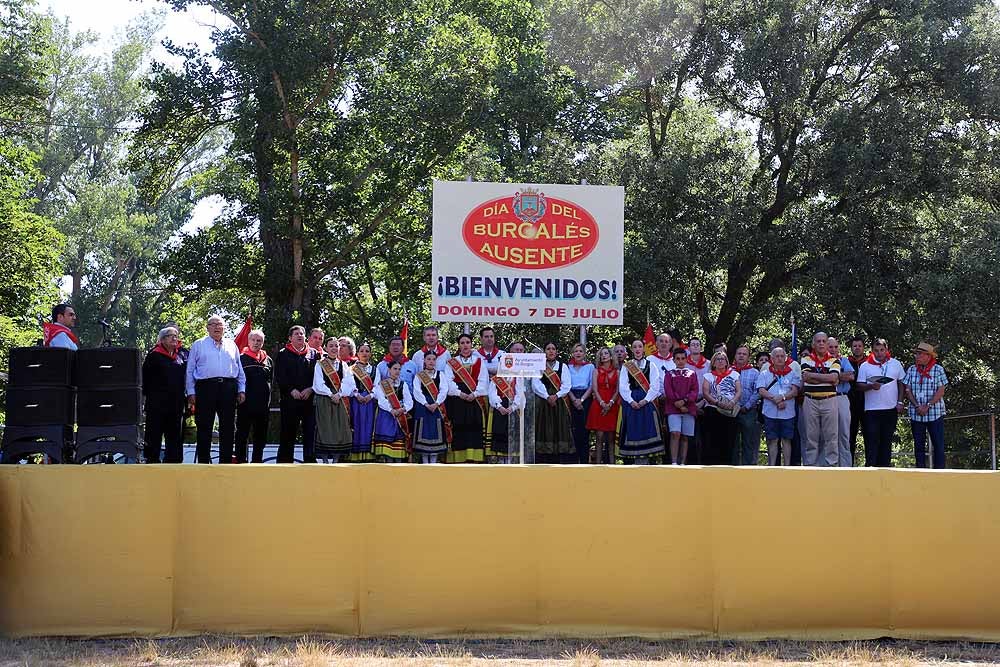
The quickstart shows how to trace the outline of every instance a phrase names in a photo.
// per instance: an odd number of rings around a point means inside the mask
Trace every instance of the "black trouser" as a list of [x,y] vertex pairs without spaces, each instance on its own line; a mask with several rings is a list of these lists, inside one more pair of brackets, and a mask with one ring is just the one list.
[[239,407],[237,411],[235,451],[237,463],[247,463],[248,441],[252,433],[253,452],[252,457],[252,463],[263,463],[263,455],[266,443],[269,419],[269,407],[253,409],[248,407],[244,404]]
[[703,451],[702,460],[702,465],[731,465],[732,451],[735,444],[737,429],[736,419],[722,414],[713,408],[706,408],[702,420],[703,431],[702,440]]
[[[590,397],[583,401],[583,406],[582,410],[577,410],[574,406],[570,408],[572,437],[577,455],[577,462],[581,464],[585,464],[589,463],[590,440],[590,433],[586,428],[586,421],[592,400]],[[579,398],[587,391],[584,389],[573,389],[571,392],[574,397]]]
[[147,463],[161,463],[161,442],[166,441],[164,463],[183,463],[183,450],[182,445],[184,408],[180,406],[172,410],[154,409],[146,412],[145,418],[144,441],[144,455]]
[[851,415],[850,424],[850,435],[849,446],[851,450],[852,461],[852,465],[856,464],[857,456],[857,440],[859,429],[863,429],[864,415],[864,393],[857,391],[853,391],[848,394],[850,405],[850,411]]
[[864,413],[864,433],[866,460],[865,465],[869,467],[890,467],[892,443],[895,435],[898,419],[898,412],[894,408],[883,410],[869,410]]
[[281,413],[280,438],[277,459],[278,463],[294,463],[294,448],[297,433],[300,423],[302,427],[303,463],[316,463],[316,459],[314,447],[315,427],[315,415],[312,398],[306,400],[284,399],[280,406]]
[[220,463],[231,463],[235,430],[235,415],[237,403],[237,387],[235,378],[213,378],[195,381],[195,417],[197,429],[197,445],[196,449],[197,463],[211,464],[211,450],[213,429],[216,415],[219,421],[219,441]]

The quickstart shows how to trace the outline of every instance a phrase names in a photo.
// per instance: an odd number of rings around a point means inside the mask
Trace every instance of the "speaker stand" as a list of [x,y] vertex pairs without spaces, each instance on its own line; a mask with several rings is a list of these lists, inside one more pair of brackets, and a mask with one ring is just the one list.
[[78,426],[76,437],[77,444],[75,458],[76,463],[82,463],[96,455],[103,454],[120,454],[130,459],[138,460],[141,446],[139,425],[131,425],[103,426]]
[[38,454],[46,454],[53,462],[63,463],[65,459],[65,452],[67,443],[72,442],[72,429],[65,425],[38,425],[36,426],[7,426],[4,431],[0,459],[0,463],[17,463],[27,455]]

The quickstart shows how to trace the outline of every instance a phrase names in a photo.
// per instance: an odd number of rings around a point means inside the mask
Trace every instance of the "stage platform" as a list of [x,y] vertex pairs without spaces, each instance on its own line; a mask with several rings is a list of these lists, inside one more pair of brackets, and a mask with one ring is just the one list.
[[716,638],[963,638],[1000,641],[1000,476],[987,472],[852,469],[553,466],[270,465],[264,466],[0,466],[0,635],[178,635],[208,632],[289,634],[309,631],[346,636],[621,636]]

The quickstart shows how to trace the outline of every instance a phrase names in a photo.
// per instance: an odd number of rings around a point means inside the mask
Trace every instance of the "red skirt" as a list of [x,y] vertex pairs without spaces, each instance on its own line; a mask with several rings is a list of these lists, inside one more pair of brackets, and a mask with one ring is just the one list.
[[[612,407],[606,414],[602,414],[601,406],[596,400],[592,401],[586,422],[586,429],[590,431],[615,432],[617,428],[620,406],[620,400],[616,401]],[[619,393],[616,385],[608,388],[599,388],[598,393],[603,402],[608,402]]]

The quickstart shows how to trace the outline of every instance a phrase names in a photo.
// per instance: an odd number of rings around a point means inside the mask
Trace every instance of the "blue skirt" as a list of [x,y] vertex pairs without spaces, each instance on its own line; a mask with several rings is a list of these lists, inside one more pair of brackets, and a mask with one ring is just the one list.
[[[660,421],[656,412],[655,405],[651,403],[638,410],[633,409],[627,402],[622,402],[623,422],[623,435],[620,443],[619,452],[621,456],[632,458],[664,452],[664,448],[660,427]],[[632,400],[639,402],[645,398],[647,392],[637,388],[632,391]]]
[[388,442],[393,442],[397,440],[405,440],[405,436],[396,418],[389,412],[378,409],[375,419],[374,428],[374,440],[381,443]]
[[442,453],[447,451],[447,444],[444,437],[443,420],[439,410],[431,413],[423,405],[416,403],[414,407],[414,426],[415,436],[413,448],[416,452],[429,454],[434,453]]
[[352,453],[371,453],[372,448],[375,413],[377,403],[374,399],[368,403],[362,404],[353,398],[350,402],[351,422],[353,429],[353,438]]

